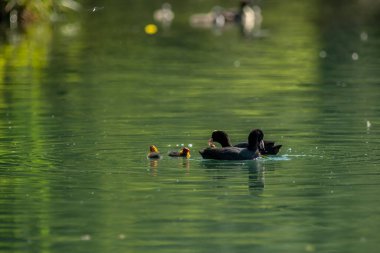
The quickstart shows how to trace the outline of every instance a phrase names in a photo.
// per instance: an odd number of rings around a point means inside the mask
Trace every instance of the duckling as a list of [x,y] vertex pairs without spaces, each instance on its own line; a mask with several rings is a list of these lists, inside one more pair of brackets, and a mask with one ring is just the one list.
[[172,151],[168,153],[169,156],[174,157],[183,157],[187,158],[187,159],[191,157],[190,153],[190,149],[186,147],[184,147],[179,150],[181,151]]
[[158,149],[155,145],[151,145],[150,147],[150,151],[147,156],[147,158],[152,159],[160,159],[161,157],[161,155]]

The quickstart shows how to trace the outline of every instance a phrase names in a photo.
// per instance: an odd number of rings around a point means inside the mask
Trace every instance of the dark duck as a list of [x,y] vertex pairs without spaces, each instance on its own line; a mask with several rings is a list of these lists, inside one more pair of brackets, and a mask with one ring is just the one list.
[[172,151],[168,153],[169,156],[174,157],[181,157],[190,158],[191,154],[190,156],[190,149],[186,147],[184,147],[179,150],[181,151]]
[[256,129],[251,131],[248,137],[248,143],[246,147],[236,147],[228,146],[220,148],[213,147],[209,147],[200,151],[201,156],[205,159],[226,160],[252,160],[258,158],[260,155],[259,148],[264,148],[264,144],[263,140],[264,134],[260,129]]
[[[212,134],[211,138],[209,140],[209,146],[211,147],[215,147],[214,142],[218,143],[223,147],[229,147],[233,146],[232,144],[231,143],[228,135],[226,132],[219,130],[215,130]],[[259,151],[261,155],[276,155],[279,151],[282,146],[283,145],[275,145],[275,141],[268,141],[264,140],[264,148],[259,148]],[[240,143],[235,145],[234,145],[234,147],[239,147],[243,148],[248,147],[248,143]]]

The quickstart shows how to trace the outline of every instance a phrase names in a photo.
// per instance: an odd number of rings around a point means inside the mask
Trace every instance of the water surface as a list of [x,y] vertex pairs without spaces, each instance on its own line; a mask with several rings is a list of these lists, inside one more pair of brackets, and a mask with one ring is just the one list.
[[[342,6],[324,1],[267,1],[261,6],[263,13],[262,36],[244,36],[239,27],[232,25],[220,30],[191,27],[188,20],[192,13],[209,11],[214,4],[231,6],[230,1],[183,1],[172,5],[177,17],[166,31],[158,24],[158,33],[151,36],[144,33],[144,25],[154,22],[152,12],[162,4],[158,1],[151,1],[151,5],[138,1],[119,1],[110,3],[84,2],[86,9],[79,18],[54,25],[35,25],[11,40],[1,42],[0,116],[0,252],[333,252],[376,252],[380,244],[378,237],[380,224],[379,121],[379,51],[380,33],[376,20],[378,8],[348,3]],[[284,146],[278,156],[243,162],[204,161],[197,152],[206,145],[213,129],[227,130],[233,142],[245,140],[251,128],[262,128],[267,139],[275,140]],[[182,145],[191,146],[192,156],[189,160],[166,157],[158,161],[147,161],[146,156],[150,144],[156,144],[163,154]],[[88,11],[94,6],[104,7],[95,12]]]

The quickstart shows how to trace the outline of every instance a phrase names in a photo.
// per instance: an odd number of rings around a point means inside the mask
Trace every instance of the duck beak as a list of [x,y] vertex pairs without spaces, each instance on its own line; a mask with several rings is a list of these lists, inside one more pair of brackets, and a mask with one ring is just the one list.
[[264,141],[262,139],[259,144],[260,149],[264,149],[263,150],[265,149]]
[[211,147],[215,147],[215,145],[213,143],[213,138],[210,138],[208,141],[208,146]]

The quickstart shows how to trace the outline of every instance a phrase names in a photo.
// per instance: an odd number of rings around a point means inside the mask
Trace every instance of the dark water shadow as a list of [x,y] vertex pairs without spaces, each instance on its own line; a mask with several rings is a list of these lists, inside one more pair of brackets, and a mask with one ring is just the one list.
[[236,172],[240,171],[247,174],[247,184],[249,193],[253,195],[258,195],[262,193],[264,189],[265,185],[265,169],[263,161],[259,160],[251,161],[228,161],[206,160],[201,160],[201,166],[206,169],[206,171],[210,173],[210,175],[214,181],[220,181],[217,187],[223,187],[222,181],[226,180],[236,173],[229,173],[230,171]]

